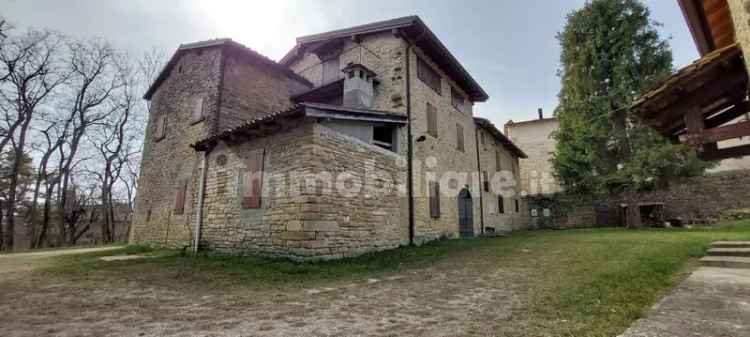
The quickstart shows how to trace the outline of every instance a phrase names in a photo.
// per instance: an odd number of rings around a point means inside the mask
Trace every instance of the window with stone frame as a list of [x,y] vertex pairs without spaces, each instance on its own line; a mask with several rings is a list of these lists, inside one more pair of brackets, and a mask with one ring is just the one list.
[[505,212],[504,202],[504,198],[502,195],[498,195],[497,201],[498,203],[498,214],[504,214]]
[[441,78],[437,71],[431,66],[423,59],[421,57],[417,57],[417,77],[437,94],[442,96],[441,85]]
[[489,192],[490,190],[490,183],[488,174],[487,170],[482,172],[483,188],[485,192]]
[[502,160],[500,151],[496,151],[495,155],[496,163],[496,171],[498,172],[502,171]]
[[457,150],[463,152],[465,152],[465,146],[464,141],[465,143],[463,128],[463,126],[459,124],[456,124],[457,145]]
[[438,182],[432,181],[429,184],[429,200],[430,218],[440,218],[441,214],[440,205],[440,187]]
[[520,207],[518,198],[516,198],[515,201],[515,212],[518,213],[520,212]]
[[207,100],[203,96],[199,96],[194,99],[193,105],[191,113],[191,120],[190,118],[192,124],[196,124],[204,120],[206,116],[207,104]]
[[165,138],[166,137],[167,129],[167,116],[168,115],[164,114],[162,115],[157,117],[157,120],[155,126],[154,135],[154,139],[155,141],[159,141]]
[[261,208],[261,200],[263,176],[263,172],[264,150],[251,155],[246,159],[245,169],[241,171],[240,182],[240,201],[242,209],[257,209]]
[[455,87],[451,86],[451,105],[459,111],[463,112],[463,108],[465,103],[465,99],[464,97]]
[[438,119],[437,110],[435,106],[428,102],[426,105],[427,133],[435,138],[439,138],[438,131]]
[[480,138],[480,143],[483,147],[486,146],[486,137],[484,132],[482,131],[478,131]]

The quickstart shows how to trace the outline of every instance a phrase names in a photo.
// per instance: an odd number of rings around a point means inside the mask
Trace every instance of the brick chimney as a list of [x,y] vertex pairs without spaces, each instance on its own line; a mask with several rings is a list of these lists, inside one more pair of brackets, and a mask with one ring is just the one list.
[[344,75],[343,106],[359,108],[373,108],[374,88],[377,83],[376,74],[363,65],[350,63],[343,69]]

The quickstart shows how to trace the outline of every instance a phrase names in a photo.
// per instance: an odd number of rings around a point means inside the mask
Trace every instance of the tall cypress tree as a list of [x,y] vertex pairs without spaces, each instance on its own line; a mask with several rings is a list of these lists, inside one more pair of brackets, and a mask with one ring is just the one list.
[[638,0],[593,0],[586,3],[584,7],[569,14],[565,28],[557,35],[562,47],[560,74],[563,88],[559,94],[560,105],[555,112],[561,127],[556,136],[557,148],[552,160],[556,177],[567,191],[590,194],[622,193],[628,194],[664,185],[677,178],[701,174],[710,164],[699,160],[695,151],[683,145],[673,144],[645,125],[628,110],[635,98],[672,73],[672,54],[667,41],[660,38],[656,29],[659,24],[651,20],[648,8]]

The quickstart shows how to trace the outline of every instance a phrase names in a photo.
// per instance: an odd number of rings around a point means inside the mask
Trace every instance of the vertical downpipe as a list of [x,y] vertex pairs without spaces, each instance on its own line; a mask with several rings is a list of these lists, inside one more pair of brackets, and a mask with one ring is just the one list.
[[413,154],[412,119],[411,90],[411,79],[410,62],[412,47],[424,36],[425,32],[424,29],[414,41],[409,41],[409,45],[407,46],[405,55],[406,85],[406,106],[408,123],[407,124],[407,169],[408,175],[407,179],[408,187],[409,229],[409,245],[414,245],[415,235],[415,216],[413,176]]
[[410,42],[406,49],[405,58],[406,63],[405,67],[406,75],[406,99],[407,121],[408,119],[407,128],[407,182],[409,218],[409,245],[414,245],[415,231],[413,178],[413,150],[412,127],[411,96],[411,86],[410,57],[413,44]]
[[194,255],[198,253],[199,246],[201,235],[201,229],[203,221],[203,213],[205,190],[205,184],[207,173],[208,155],[209,157],[210,150],[203,151],[203,156],[201,162],[201,171],[199,180],[198,199],[198,203],[196,209],[196,215],[194,232],[193,253]]
[[480,156],[479,141],[479,137],[478,135],[479,131],[479,127],[475,124],[475,135],[476,153],[478,174],[479,186],[479,191],[480,213],[480,222],[481,230],[480,232],[483,236],[485,233],[484,217],[483,200],[483,192],[484,194],[483,183],[484,185],[483,179]]

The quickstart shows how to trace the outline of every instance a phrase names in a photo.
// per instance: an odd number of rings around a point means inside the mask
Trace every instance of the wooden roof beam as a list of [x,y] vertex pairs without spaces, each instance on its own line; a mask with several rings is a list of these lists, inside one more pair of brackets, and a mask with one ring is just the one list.
[[699,145],[712,143],[746,136],[750,136],[750,120],[737,123],[709,129],[705,129],[695,128],[691,125],[688,126],[688,134],[680,136],[680,141],[690,145]]
[[724,159],[741,157],[750,155],[750,145],[744,145],[721,149],[717,149],[713,151],[707,151],[701,154],[700,155],[701,159],[706,160],[722,160]]

